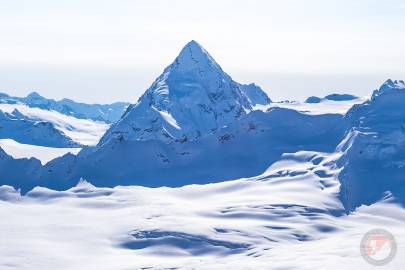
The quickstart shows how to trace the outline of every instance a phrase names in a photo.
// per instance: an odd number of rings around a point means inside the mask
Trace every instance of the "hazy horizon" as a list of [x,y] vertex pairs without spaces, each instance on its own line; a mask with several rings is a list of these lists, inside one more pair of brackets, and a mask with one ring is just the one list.
[[110,103],[116,101],[134,102],[175,58],[185,44],[192,39],[197,40],[236,81],[243,83],[255,83],[261,86],[273,100],[302,100],[311,95],[322,96],[333,92],[354,94],[360,96],[369,95],[387,79],[404,79],[405,38],[402,34],[405,24],[405,4],[398,0],[381,1],[369,0],[352,1],[322,0],[299,1],[295,0],[277,1],[214,1],[194,2],[182,0],[168,1],[108,1],[62,1],[54,2],[49,0],[31,1],[17,0],[0,3],[0,33],[3,38],[0,54],[0,91],[19,96],[35,91],[47,97],[56,99],[67,98],[92,103]]
[[[152,83],[163,69],[159,71],[151,71],[140,73],[125,70],[114,72],[103,70],[88,71],[84,73],[79,70],[27,70],[14,77],[12,72],[6,70],[0,71],[3,75],[10,72],[7,76],[8,83],[2,78],[4,85],[18,85],[18,88],[0,88],[0,93],[5,93],[14,96],[25,96],[34,91],[45,97],[58,100],[68,98],[79,102],[107,104],[120,101],[134,103]],[[241,71],[228,72],[235,80],[241,83],[254,83],[262,87],[273,101],[296,100],[304,100],[310,96],[317,96],[321,97],[333,93],[353,94],[359,96],[370,96],[372,92],[388,79],[403,79],[403,78],[369,74],[348,75],[340,74],[325,75],[297,74],[283,74],[271,73],[267,76],[263,73],[251,74]],[[20,76],[28,79],[29,83],[17,81]],[[100,85],[99,81],[105,79],[108,84]],[[35,87],[29,87],[29,85],[43,85],[43,88]],[[45,81],[48,76],[53,76],[51,81]],[[119,94],[108,93],[118,90]]]

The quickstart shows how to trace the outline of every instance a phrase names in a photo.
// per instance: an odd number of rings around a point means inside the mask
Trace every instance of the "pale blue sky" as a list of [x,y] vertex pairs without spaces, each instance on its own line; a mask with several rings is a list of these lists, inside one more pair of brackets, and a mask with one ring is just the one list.
[[23,95],[33,90],[52,98],[66,97],[89,102],[110,102],[118,100],[136,101],[138,97],[176,56],[184,44],[193,38],[204,46],[224,69],[237,81],[244,83],[255,82],[264,88],[272,99],[302,99],[311,95],[322,95],[332,92],[347,92],[359,95],[367,95],[387,78],[405,79],[405,2],[400,0],[281,0],[277,1],[206,0],[202,1],[184,0],[71,0],[67,1],[41,0],[0,0],[0,90],[15,95]]

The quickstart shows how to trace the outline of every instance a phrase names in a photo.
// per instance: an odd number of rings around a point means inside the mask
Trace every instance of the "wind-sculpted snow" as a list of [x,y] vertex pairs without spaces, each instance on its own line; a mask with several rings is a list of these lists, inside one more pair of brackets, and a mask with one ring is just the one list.
[[248,244],[230,242],[212,239],[205,236],[188,234],[180,232],[154,230],[152,231],[136,231],[132,232],[128,240],[122,243],[122,247],[130,249],[139,250],[148,248],[161,247],[169,249],[166,253],[168,255],[175,255],[176,250],[180,251],[184,254],[185,252],[191,255],[196,256],[210,254],[220,255],[223,256],[235,253],[240,253],[247,249],[251,246]]
[[[262,174],[256,177],[206,185],[191,185],[178,188],[147,188],[138,186],[107,188],[98,188],[84,181],[67,191],[56,191],[38,187],[23,196],[12,188],[6,186],[0,187],[0,216],[8,218],[0,219],[0,268],[5,270],[12,269],[107,269],[312,269],[370,269],[370,265],[363,260],[359,251],[360,242],[366,232],[376,227],[381,227],[391,231],[398,243],[404,242],[405,210],[392,203],[380,202],[369,207],[364,206],[347,216],[343,206],[338,199],[339,185],[338,175],[340,170],[334,162],[342,155],[302,151],[295,153],[285,154]],[[398,256],[383,269],[400,269],[405,262],[403,256]],[[398,255],[405,251],[403,245],[398,245]],[[317,176],[319,171],[327,172],[322,176]]]

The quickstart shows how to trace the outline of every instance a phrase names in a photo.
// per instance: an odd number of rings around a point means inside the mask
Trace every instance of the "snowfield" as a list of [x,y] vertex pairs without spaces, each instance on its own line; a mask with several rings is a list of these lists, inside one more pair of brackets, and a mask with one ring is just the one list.
[[77,154],[82,148],[58,148],[38,146],[19,143],[11,139],[0,139],[0,148],[2,149],[9,155],[16,159],[27,158],[35,158],[41,161],[41,164],[44,165],[55,158],[60,157],[68,153]]
[[375,269],[360,257],[360,242],[366,232],[375,228],[383,228],[393,233],[399,246],[396,258],[382,269],[401,269],[405,261],[403,256],[405,236],[405,210],[386,199],[371,206],[363,206],[347,216],[337,196],[339,183],[336,177],[337,171],[328,164],[340,156],[313,152],[299,152],[292,154],[286,154],[263,174],[257,177],[207,185],[192,185],[179,188],[159,188],[131,187],[97,188],[84,181],[69,190],[60,192],[38,187],[22,197],[11,187],[4,186],[0,188],[0,216],[8,218],[0,218],[0,269],[220,269],[342,269]]

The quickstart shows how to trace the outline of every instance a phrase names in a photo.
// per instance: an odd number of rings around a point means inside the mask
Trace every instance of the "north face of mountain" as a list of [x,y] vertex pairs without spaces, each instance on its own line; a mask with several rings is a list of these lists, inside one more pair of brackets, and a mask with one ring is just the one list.
[[247,113],[253,110],[254,106],[258,104],[267,104],[271,101],[264,92],[257,85],[242,85],[232,80],[215,61],[210,54],[195,41],[191,41],[183,48],[178,56],[155,81],[139,100],[137,104],[130,106],[122,118],[107,133],[100,142],[104,143],[114,138],[121,138],[129,140],[141,140],[158,139],[166,142],[192,140],[213,133],[219,129],[239,119]]

